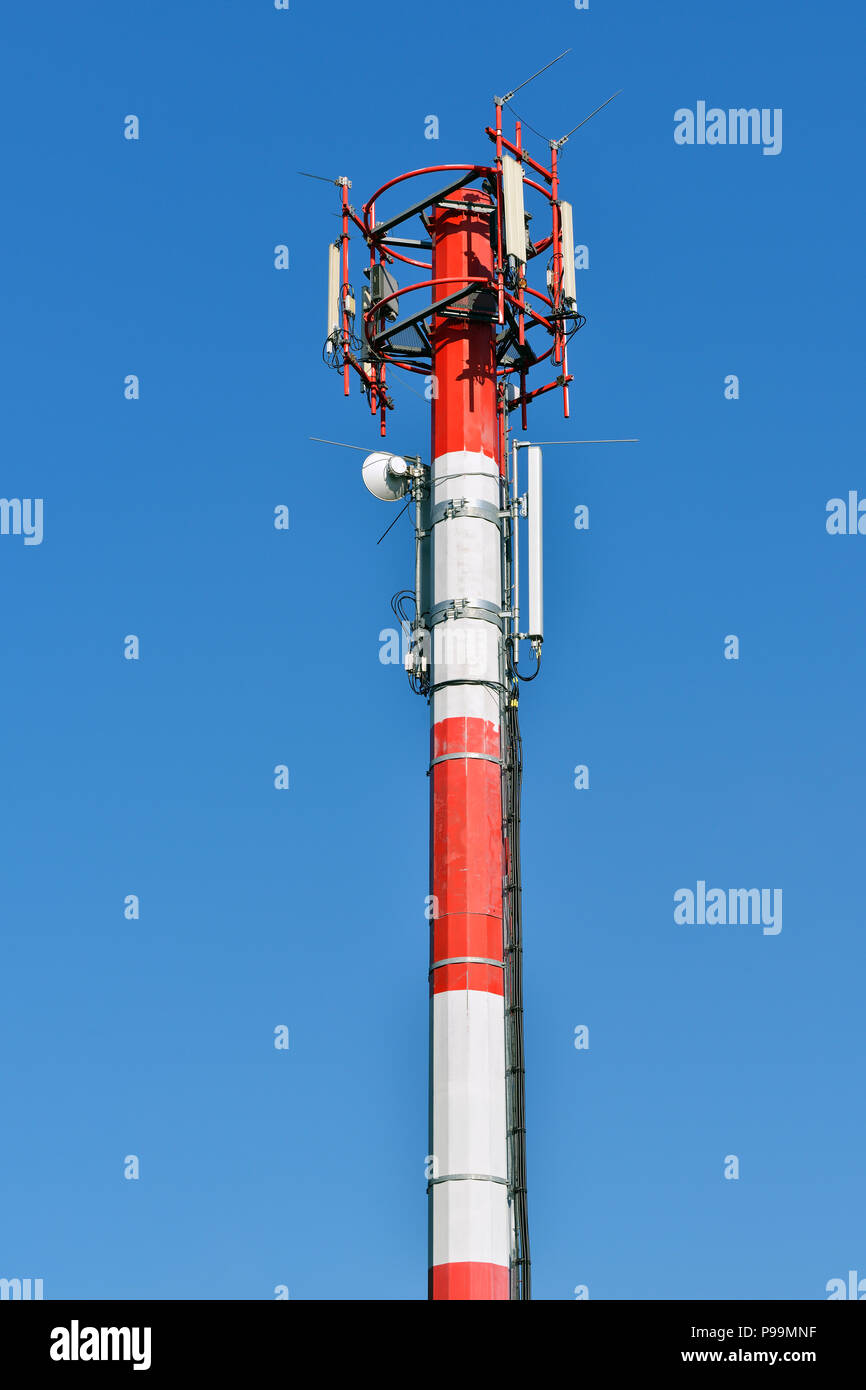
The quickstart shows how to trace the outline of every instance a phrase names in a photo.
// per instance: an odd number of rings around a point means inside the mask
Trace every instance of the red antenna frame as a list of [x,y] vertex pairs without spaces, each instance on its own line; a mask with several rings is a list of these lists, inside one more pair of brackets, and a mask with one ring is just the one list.
[[[340,326],[328,341],[328,360],[343,373],[344,395],[349,395],[352,370],[359,376],[373,415],[379,414],[380,434],[385,437],[387,410],[395,408],[387,388],[387,366],[424,375],[432,373],[432,363],[424,359],[431,349],[423,323],[435,313],[495,321],[503,331],[497,337],[497,395],[503,441],[506,411],[521,408],[521,428],[526,431],[528,403],[561,386],[564,418],[569,418],[568,340],[586,321],[572,301],[564,299],[562,228],[559,205],[558,142],[550,142],[550,168],[537,162],[522,148],[521,123],[516,121],[513,141],[502,132],[502,101],[495,101],[495,125],[484,130],[495,146],[495,164],[439,164],[409,171],[386,181],[363,205],[361,218],[349,202],[349,179],[340,179],[342,228],[339,240],[341,253]],[[484,187],[472,191],[489,199],[495,262],[492,275],[438,278],[432,264],[396,249],[428,249],[431,243],[397,237],[389,241],[388,232],[417,216],[427,225],[425,210],[481,179]],[[527,230],[527,256],[525,264],[504,254],[503,150],[509,152],[523,169],[523,185],[543,197],[551,214],[551,232],[533,245]],[[356,297],[349,276],[350,222],[360,231],[369,249],[370,294],[375,282],[389,283],[379,271],[396,261],[430,272],[430,276],[372,298],[362,308],[360,333],[355,335]],[[376,223],[376,206],[384,194],[408,180],[437,173],[456,175],[447,186],[425,196],[403,212]],[[426,290],[432,291],[431,300],[389,328],[395,306],[407,296]],[[546,251],[550,251],[546,292],[527,283],[527,266]],[[531,369],[549,358],[560,370],[553,379],[529,391],[526,380]],[[537,355],[527,342],[527,330],[543,326],[553,342]],[[505,386],[510,376],[519,379],[519,388],[510,398]],[[405,334],[415,330],[412,345],[406,343]],[[531,169],[543,182],[527,175]],[[393,341],[403,334],[404,343]]]

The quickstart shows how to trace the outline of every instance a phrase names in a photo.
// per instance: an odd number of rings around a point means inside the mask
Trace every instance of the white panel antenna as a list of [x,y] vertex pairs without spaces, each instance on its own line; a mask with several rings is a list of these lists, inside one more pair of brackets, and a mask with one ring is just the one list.
[[542,449],[537,446],[529,446],[527,450],[528,476],[527,502],[529,555],[528,564],[528,606],[529,610],[528,635],[532,638],[543,639],[543,522]]
[[340,246],[332,242],[329,246],[328,273],[327,343],[326,348],[329,355],[333,350],[334,336],[341,326],[340,299]]
[[505,154],[502,161],[503,193],[505,216],[505,244],[506,254],[514,257],[524,264],[527,258],[523,187],[523,169],[521,163]]
[[573,217],[572,205],[564,200],[559,202],[561,226],[562,256],[562,291],[564,299],[570,303],[573,308],[577,304],[574,250]]

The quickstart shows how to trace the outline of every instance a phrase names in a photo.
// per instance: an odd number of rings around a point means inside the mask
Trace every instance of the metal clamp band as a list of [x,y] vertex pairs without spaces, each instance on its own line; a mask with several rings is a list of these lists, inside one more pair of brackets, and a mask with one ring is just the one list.
[[494,959],[477,957],[455,957],[440,960],[431,964],[428,973],[438,968],[448,965],[462,963],[477,963],[504,969],[506,963]]
[[429,613],[428,628],[442,621],[464,618],[482,619],[492,623],[501,629],[502,621],[502,611],[500,605],[484,599],[465,598],[456,600],[443,600],[433,606]]
[[[465,213],[491,213],[494,209],[494,204],[490,202],[484,202],[480,200],[468,202],[464,201],[450,200],[444,198],[432,204],[438,208],[446,208]],[[472,289],[471,284],[466,287]]]
[[493,755],[483,753],[463,751],[465,752],[454,752],[438,756],[432,759],[430,763],[430,767],[442,762],[450,760],[463,759],[472,759],[489,761],[501,766],[502,762],[501,758]]
[[474,517],[484,519],[498,526],[502,513],[496,504],[484,499],[472,498],[454,498],[436,503],[431,510],[430,527],[444,520],[466,517]]
[[464,685],[479,686],[488,688],[494,693],[505,690],[504,682],[485,679],[457,678],[435,682],[430,685],[428,693],[431,695],[440,690],[454,685]]
[[485,1181],[508,1186],[508,1179],[491,1175],[468,1173],[447,1175],[430,1179],[427,1185],[427,1193],[434,1186],[445,1182],[456,1181]]

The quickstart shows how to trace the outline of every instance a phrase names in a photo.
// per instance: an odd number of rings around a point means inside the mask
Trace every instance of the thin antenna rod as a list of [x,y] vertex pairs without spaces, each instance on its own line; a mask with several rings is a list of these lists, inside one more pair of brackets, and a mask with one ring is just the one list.
[[386,530],[380,537],[376,544],[379,545],[382,541],[405,513],[413,500],[411,496],[407,502]]
[[327,182],[330,184],[339,183],[339,180],[336,180],[313,174],[302,171],[296,171],[300,176],[309,177],[309,178]]
[[362,446],[358,446],[313,436],[307,437],[315,442],[320,442],[337,446],[348,448],[367,453],[371,452],[370,448],[366,448]]
[[359,451],[369,455],[372,452],[384,452],[395,457],[401,457],[413,463],[420,463],[420,456],[405,453],[398,455],[392,450],[377,450],[369,447],[359,446],[339,441],[335,441],[314,436],[307,436],[310,440],[327,444]]
[[[556,440],[537,441],[538,446],[563,445],[611,444],[618,443],[632,443],[641,442],[636,438],[627,438],[623,439],[567,440],[554,441]],[[528,442],[517,441],[519,447],[529,447]]]
[[569,48],[549,62],[505,96],[499,99],[493,98],[499,104],[504,104],[510,100],[514,95],[538,76],[573,50]]
[[558,148],[565,144],[568,139],[579,129],[584,125],[596,114],[608,104],[617,96],[621,94],[623,89],[616,92],[565,135],[558,140],[550,142]]

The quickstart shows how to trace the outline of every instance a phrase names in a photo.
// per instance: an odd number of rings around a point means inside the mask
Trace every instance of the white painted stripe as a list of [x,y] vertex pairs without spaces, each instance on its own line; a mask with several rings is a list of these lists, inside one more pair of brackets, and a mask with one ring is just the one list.
[[[431,1152],[435,1160],[434,1177],[471,1173],[505,1179],[507,1172],[504,998],[486,991],[460,989],[436,993],[431,1000]],[[436,1183],[431,1190],[430,1263],[469,1262],[510,1265],[511,1227],[507,1188],[503,1183],[466,1179]],[[501,605],[501,535],[485,519],[456,516],[433,527],[431,565],[432,604],[463,599],[485,600],[498,610]],[[501,629],[482,618],[456,618],[434,627],[432,681],[500,681]],[[433,469],[433,502],[454,498],[483,499],[500,506],[501,498],[497,462],[479,453],[460,451],[437,457]],[[484,684],[454,684],[436,691],[431,702],[432,722],[462,716],[484,719],[499,730],[498,693]],[[437,653],[435,638],[441,633],[450,639]]]
[[441,521],[433,530],[433,583],[434,601],[454,597],[468,597],[485,600],[499,606],[501,594],[501,538],[499,528],[482,518],[458,515]]
[[484,991],[460,989],[436,993],[431,1001],[433,1030],[432,1117],[437,1176],[452,1173],[478,1173],[506,1177],[506,1153],[504,1007],[502,996]]
[[498,730],[500,717],[498,695],[487,687],[474,685],[454,685],[434,691],[431,701],[431,725],[448,718],[467,717],[484,719]]
[[498,1264],[508,1268],[510,1259],[510,1217],[506,1188],[500,1184],[471,1181],[438,1184],[433,1190],[433,1213],[431,1225],[431,1265],[453,1262],[478,1262]]
[[[433,626],[430,645],[434,681],[472,681],[495,682],[499,679],[499,655],[501,635],[498,629],[485,619],[459,618],[438,623]],[[458,714],[469,713],[465,707],[458,707]]]
[[469,451],[453,451],[439,456],[434,460],[433,473],[432,500],[434,504],[454,497],[479,498],[492,502],[499,507],[501,500],[498,465],[495,461],[480,453]]
[[[501,533],[488,520],[458,516],[439,522],[431,532],[431,606],[463,600],[480,600],[492,605],[494,614],[502,608]],[[432,682],[499,682],[502,632],[494,623],[477,618],[456,618],[434,624],[431,636]],[[457,451],[442,455],[433,462],[433,501],[455,498],[482,498],[498,506],[501,502],[498,468],[496,462],[477,452]],[[468,685],[448,687],[448,698],[434,704],[431,714],[434,721],[466,713],[498,723],[497,696]]]

